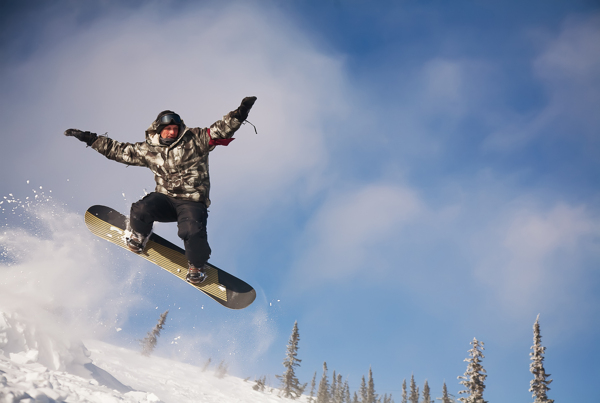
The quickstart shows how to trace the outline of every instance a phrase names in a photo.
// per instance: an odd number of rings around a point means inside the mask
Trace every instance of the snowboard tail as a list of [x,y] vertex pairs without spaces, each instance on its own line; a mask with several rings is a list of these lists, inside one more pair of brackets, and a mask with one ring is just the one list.
[[[242,309],[250,305],[256,297],[256,292],[249,284],[207,262],[207,279],[199,285],[194,285],[186,281],[188,262],[183,249],[154,233],[150,237],[143,252],[138,255],[159,266],[188,284],[196,288],[225,307],[232,309]],[[91,207],[86,211],[85,222],[89,230],[95,235],[130,251],[126,244],[127,218],[115,210],[105,206],[96,205]]]

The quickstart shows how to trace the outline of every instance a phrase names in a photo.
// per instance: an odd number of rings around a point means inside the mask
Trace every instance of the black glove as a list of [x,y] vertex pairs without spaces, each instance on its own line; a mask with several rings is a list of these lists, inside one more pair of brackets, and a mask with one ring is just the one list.
[[86,143],[89,147],[90,146],[96,141],[97,137],[98,137],[96,133],[92,133],[88,131],[84,132],[80,130],[76,129],[69,129],[64,132],[65,137],[66,136],[71,136],[75,137],[79,140]]
[[236,110],[232,112],[231,116],[236,118],[241,122],[245,121],[247,118],[250,110],[257,99],[257,97],[245,97],[242,101],[240,105]]

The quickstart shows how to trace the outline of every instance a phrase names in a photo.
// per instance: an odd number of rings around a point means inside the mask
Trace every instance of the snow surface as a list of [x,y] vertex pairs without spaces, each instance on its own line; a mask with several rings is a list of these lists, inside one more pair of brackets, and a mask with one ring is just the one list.
[[[89,340],[84,343],[56,338],[55,334],[47,332],[19,313],[0,312],[0,402],[88,402],[101,403],[124,402],[163,402],[167,403],[200,402],[242,403],[247,402],[263,403],[292,401],[278,396],[277,391],[267,387],[264,393],[253,390],[254,380],[244,380],[231,376],[217,377],[213,371],[155,356],[145,357],[140,352],[126,349],[95,340]],[[306,402],[304,396],[296,402]]]

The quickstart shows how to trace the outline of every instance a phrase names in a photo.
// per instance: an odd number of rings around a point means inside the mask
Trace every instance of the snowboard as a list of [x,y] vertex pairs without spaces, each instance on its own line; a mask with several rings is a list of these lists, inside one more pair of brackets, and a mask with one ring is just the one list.
[[[194,285],[186,281],[188,263],[184,250],[154,233],[150,237],[145,249],[139,256],[161,267],[191,286],[196,288],[225,307],[232,309],[242,309],[250,305],[256,299],[256,292],[250,285],[238,278],[208,263],[207,279],[199,285]],[[89,208],[85,214],[85,222],[89,230],[95,235],[119,246],[131,252],[126,244],[127,217],[113,209],[105,206],[96,205]]]

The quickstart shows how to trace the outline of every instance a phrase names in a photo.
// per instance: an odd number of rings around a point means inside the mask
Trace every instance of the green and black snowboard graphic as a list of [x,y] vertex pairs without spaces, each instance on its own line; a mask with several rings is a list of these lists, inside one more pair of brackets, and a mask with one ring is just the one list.
[[[225,307],[232,309],[242,309],[250,305],[256,297],[256,292],[250,285],[234,276],[210,264],[207,270],[208,279],[198,285],[192,285],[185,280],[188,264],[183,249],[153,233],[150,238],[144,251],[139,255],[149,261],[156,264],[176,276],[183,281],[201,291]],[[106,206],[94,205],[87,210],[85,216],[85,223],[92,233],[129,251],[125,241],[125,233],[127,225],[127,218],[118,212]]]

